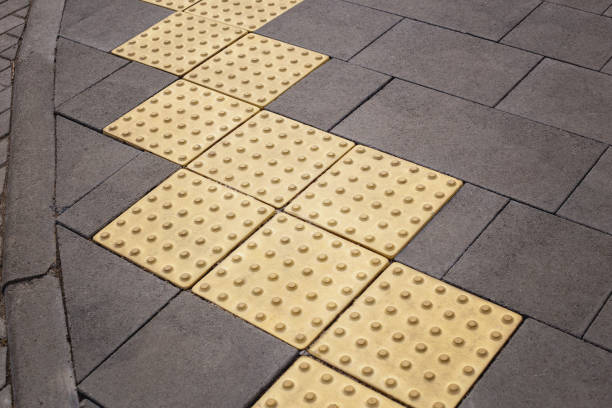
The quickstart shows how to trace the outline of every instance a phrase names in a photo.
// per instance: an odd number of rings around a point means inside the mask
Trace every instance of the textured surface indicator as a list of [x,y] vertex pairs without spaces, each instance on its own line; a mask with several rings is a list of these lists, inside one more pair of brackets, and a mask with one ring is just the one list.
[[249,34],[216,55],[186,75],[184,78],[262,107],[269,103],[289,88],[328,59],[327,56],[285,43],[254,34]]
[[255,404],[253,408],[387,408],[401,408],[401,406],[391,400],[309,357],[300,357]]
[[219,260],[273,214],[272,208],[251,198],[187,170],[179,170],[94,236],[94,240],[104,246],[182,288],[188,288]]
[[194,286],[194,292],[298,348],[304,348],[368,285],[387,264],[387,260],[381,256],[298,219],[284,214],[278,214],[266,224]]
[[181,12],[176,12],[115,49],[111,53],[178,75],[183,75],[208,58],[235,41],[246,33],[244,30],[212,20]]
[[151,152],[179,164],[185,164],[200,154],[220,138],[245,121],[260,109],[254,106],[208,89],[185,81],[177,81],[120,118],[105,128],[104,133],[133,145]]
[[191,13],[227,23],[250,31],[254,31],[297,4],[302,0],[203,0],[186,10]]
[[452,196],[463,183],[459,180],[364,146],[356,146],[293,201],[287,206],[290,213],[337,233],[389,257],[396,255]]
[[354,144],[347,140],[270,112],[260,112],[190,164],[189,168],[201,174],[231,186],[276,207],[282,207],[351,148]]
[[379,277],[355,302],[310,348],[312,353],[344,371],[416,408],[451,408],[457,404],[511,335],[521,321],[521,316],[517,314],[398,263],[393,263]]

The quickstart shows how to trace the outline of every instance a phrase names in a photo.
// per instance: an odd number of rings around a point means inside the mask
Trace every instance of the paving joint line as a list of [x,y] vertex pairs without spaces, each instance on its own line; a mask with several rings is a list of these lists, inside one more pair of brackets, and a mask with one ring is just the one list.
[[546,2],[542,1],[537,5],[530,11],[521,19],[504,34],[496,41],[494,41],[502,45],[501,41],[511,32],[530,16],[531,14],[543,4]]
[[497,109],[497,106],[513,91],[536,69],[546,57],[542,57],[526,72],[525,72],[519,80],[498,99],[498,101],[491,106],[493,109]]

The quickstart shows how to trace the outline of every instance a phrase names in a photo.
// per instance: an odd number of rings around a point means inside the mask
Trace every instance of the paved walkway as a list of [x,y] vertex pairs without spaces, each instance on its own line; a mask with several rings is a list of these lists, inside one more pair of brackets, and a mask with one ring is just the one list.
[[[588,407],[612,406],[612,92],[612,0],[496,0],[492,1],[372,0],[102,0],[33,0],[21,46],[16,49],[29,2],[10,0],[0,3],[0,85],[1,155],[9,154],[4,211],[3,297],[8,333],[0,332],[0,367],[8,369],[0,388],[0,407],[366,407],[463,408],[563,406]],[[16,51],[11,119],[11,82]]]

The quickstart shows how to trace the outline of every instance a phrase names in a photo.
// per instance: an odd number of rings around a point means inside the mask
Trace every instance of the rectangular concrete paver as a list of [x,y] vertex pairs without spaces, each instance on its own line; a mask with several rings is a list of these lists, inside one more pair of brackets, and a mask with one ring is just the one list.
[[612,174],[612,147],[608,149],[589,173],[559,210],[558,214],[573,220],[604,231],[612,234],[612,183],[610,178]]
[[369,68],[488,105],[494,105],[542,58],[536,55],[468,35],[461,34],[427,24],[405,19],[353,58],[351,62]]
[[100,130],[126,112],[130,110],[172,82],[177,78],[173,75],[138,63],[130,63],[58,107],[57,110],[63,115]]
[[188,408],[213,407],[218,408],[249,408],[256,396],[265,390],[296,356],[296,350],[290,346],[190,293],[184,293],[175,299],[81,384],[80,388],[85,394],[106,407],[121,408],[177,407]]
[[586,11],[589,11],[596,14],[602,14],[611,4],[612,6],[612,1],[608,0],[549,0],[550,2]]
[[544,3],[519,25],[506,36],[501,42],[554,58],[597,70],[603,66],[612,54],[612,20],[602,16],[550,3]]
[[458,408],[472,408],[491,407],[506,408],[555,406],[560,407],[603,407],[612,405],[612,393],[609,392],[612,387],[612,355],[594,346],[581,341],[567,334],[530,319],[527,319]]
[[400,20],[401,17],[354,4],[340,0],[310,0],[302,2],[256,31],[260,34],[316,51],[344,60],[349,59]]
[[72,229],[89,237],[101,228],[176,170],[180,167],[173,163],[146,152],[138,156],[85,196],[59,217],[58,221]]
[[551,211],[556,210],[604,150],[603,145],[559,130],[402,81],[395,79],[332,130],[333,132],[364,144],[373,145],[380,149],[473,183]]
[[265,108],[269,110],[327,131],[336,124],[389,81],[391,77],[336,59],[332,59],[300,81]]
[[5,290],[7,313],[8,336],[11,364],[11,376],[16,407],[30,407],[51,408],[58,407],[75,408],[79,405],[71,362],[70,345],[68,344],[66,326],[59,279],[47,274],[47,276],[30,281],[11,284]]
[[486,1],[478,0],[455,0],[451,1],[443,0],[349,0],[356,3],[434,24],[494,40],[498,40],[539,4],[539,0],[490,0]]
[[612,259],[612,236],[588,228],[512,201],[491,224],[446,275],[445,279],[459,286],[561,329],[577,335],[582,335],[608,296],[612,287],[612,275],[609,270]]
[[612,114],[612,76],[595,72],[553,60],[546,59],[498,105],[499,109],[522,116],[610,144],[612,143]]
[[442,209],[396,257],[396,260],[435,277],[441,278],[497,214],[508,201],[508,199],[470,184],[465,184]]
[[587,331],[584,336],[584,338],[609,350],[612,351],[612,298],[610,298],[603,307],[600,312]]

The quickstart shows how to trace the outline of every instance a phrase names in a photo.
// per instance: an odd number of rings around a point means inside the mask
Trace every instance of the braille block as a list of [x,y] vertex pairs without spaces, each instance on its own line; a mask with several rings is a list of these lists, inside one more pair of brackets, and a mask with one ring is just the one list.
[[365,146],[356,146],[294,200],[288,205],[288,212],[332,231],[389,257],[396,255],[452,196],[463,185],[461,181]]
[[266,0],[203,0],[187,9],[188,12],[216,20],[252,31],[254,31],[302,1],[303,0],[276,0],[272,1]]
[[187,170],[179,170],[94,236],[95,241],[161,277],[182,288],[188,288],[220,259],[272,215],[272,208],[251,198]]
[[200,0],[142,0],[142,1],[173,10],[179,11],[187,8],[197,3]]
[[242,38],[195,69],[187,74],[185,78],[191,81],[208,87],[262,107],[269,103],[309,73],[328,60],[327,56],[282,42],[274,40],[255,34],[249,34]]
[[189,82],[178,80],[103,129],[104,133],[133,145],[144,149],[179,164],[186,164],[236,127],[245,121],[259,110],[257,107]]
[[169,16],[137,36],[131,39],[113,50],[113,54],[179,75],[184,74],[245,34],[244,30],[212,20],[181,12],[177,12]]
[[203,175],[228,185],[276,207],[282,207],[351,148],[355,144],[347,140],[271,112],[260,112],[205,153],[190,163],[189,168]]
[[401,264],[393,263],[378,278],[332,326],[311,346],[310,351],[316,356],[382,391],[415,408],[451,408],[457,404],[518,326],[521,316]]
[[193,292],[213,302],[297,348],[305,348],[378,274],[388,264],[386,259],[368,250],[300,220],[284,214],[278,214],[266,224],[198,283],[193,287]]
[[400,405],[344,375],[337,372],[309,357],[300,357],[255,404],[252,408],[309,408],[313,407],[340,408],[401,408]]

